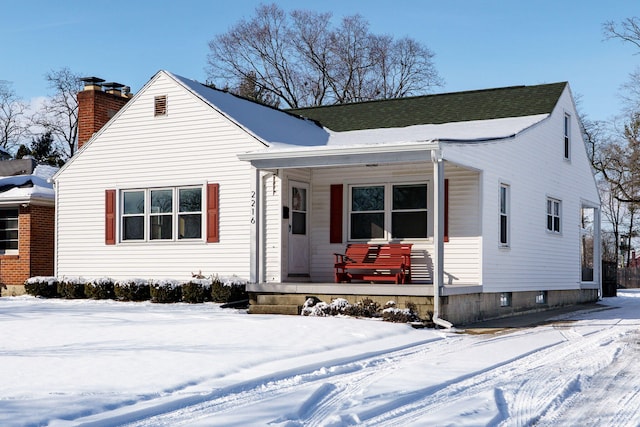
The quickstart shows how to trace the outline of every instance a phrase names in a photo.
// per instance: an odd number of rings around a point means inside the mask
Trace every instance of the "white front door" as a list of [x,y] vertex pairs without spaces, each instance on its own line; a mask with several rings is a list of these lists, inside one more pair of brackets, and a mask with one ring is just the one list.
[[288,274],[290,278],[301,277],[308,277],[309,273],[309,246],[308,227],[309,217],[308,213],[309,207],[309,185],[305,183],[290,181],[289,188],[289,201],[290,211],[289,215],[288,264]]

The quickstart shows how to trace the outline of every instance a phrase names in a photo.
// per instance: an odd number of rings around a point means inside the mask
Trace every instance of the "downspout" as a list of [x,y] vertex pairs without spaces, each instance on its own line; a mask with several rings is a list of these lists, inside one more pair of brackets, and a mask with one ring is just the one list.
[[59,261],[58,257],[59,233],[59,223],[58,219],[59,205],[58,189],[59,183],[56,179],[50,178],[48,179],[52,184],[54,192],[54,242],[53,259],[54,263],[53,270],[53,276],[57,276],[58,274]]
[[452,327],[452,323],[440,318],[440,290],[444,282],[444,259],[443,255],[444,249],[444,166],[442,153],[441,149],[431,150],[431,159],[433,163],[434,199],[434,251],[433,274],[433,291],[434,311],[432,316],[432,320],[434,324],[448,329]]

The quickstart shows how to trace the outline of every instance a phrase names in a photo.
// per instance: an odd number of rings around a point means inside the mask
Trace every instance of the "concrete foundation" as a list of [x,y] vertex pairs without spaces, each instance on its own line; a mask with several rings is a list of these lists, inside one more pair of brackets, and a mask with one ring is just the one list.
[[[546,291],[535,291],[504,293],[475,293],[445,296],[440,299],[440,317],[456,325],[462,325],[482,320],[494,319],[570,305],[594,302],[598,300],[598,289],[585,289],[583,290]],[[280,314],[286,305],[288,314],[296,314],[293,308],[297,306],[297,314],[308,297],[315,297],[320,300],[328,303],[337,298],[345,298],[351,305],[368,298],[375,301],[382,307],[390,300],[396,301],[396,307],[401,309],[406,308],[409,303],[413,304],[420,318],[427,322],[431,321],[433,313],[433,296],[376,295],[324,294],[278,294],[250,293],[250,313],[264,313]]]
[[0,296],[4,297],[9,296],[15,296],[24,295],[25,293],[25,289],[24,285],[8,285],[4,286],[0,285]]
[[[441,302],[440,317],[449,321],[456,325],[466,324],[478,321],[506,317],[529,312],[541,311],[558,307],[598,301],[598,289],[585,289],[580,290],[544,291],[544,295],[539,291],[534,291],[503,293],[483,293],[458,295],[442,297]],[[508,301],[509,305],[500,304]]]

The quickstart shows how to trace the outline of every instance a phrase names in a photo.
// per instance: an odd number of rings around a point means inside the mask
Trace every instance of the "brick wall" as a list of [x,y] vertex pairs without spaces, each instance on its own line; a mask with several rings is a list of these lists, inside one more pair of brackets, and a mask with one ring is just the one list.
[[112,94],[98,89],[94,90],[85,90],[78,93],[78,150],[93,136],[93,134],[101,129],[127,102],[130,98],[119,93]]
[[30,257],[30,276],[52,276],[54,273],[54,242],[55,220],[55,210],[53,206],[31,206],[31,234]]
[[19,239],[17,255],[0,255],[0,283],[7,285],[22,285],[27,278],[35,276],[53,276],[54,236],[54,223],[55,219],[54,208],[49,206],[20,206],[19,211]]

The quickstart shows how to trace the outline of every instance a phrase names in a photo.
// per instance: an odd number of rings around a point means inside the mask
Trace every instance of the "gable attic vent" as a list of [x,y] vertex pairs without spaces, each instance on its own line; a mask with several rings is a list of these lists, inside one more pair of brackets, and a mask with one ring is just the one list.
[[161,96],[156,96],[154,100],[154,116],[163,116],[167,114],[167,97],[168,96],[165,95]]

